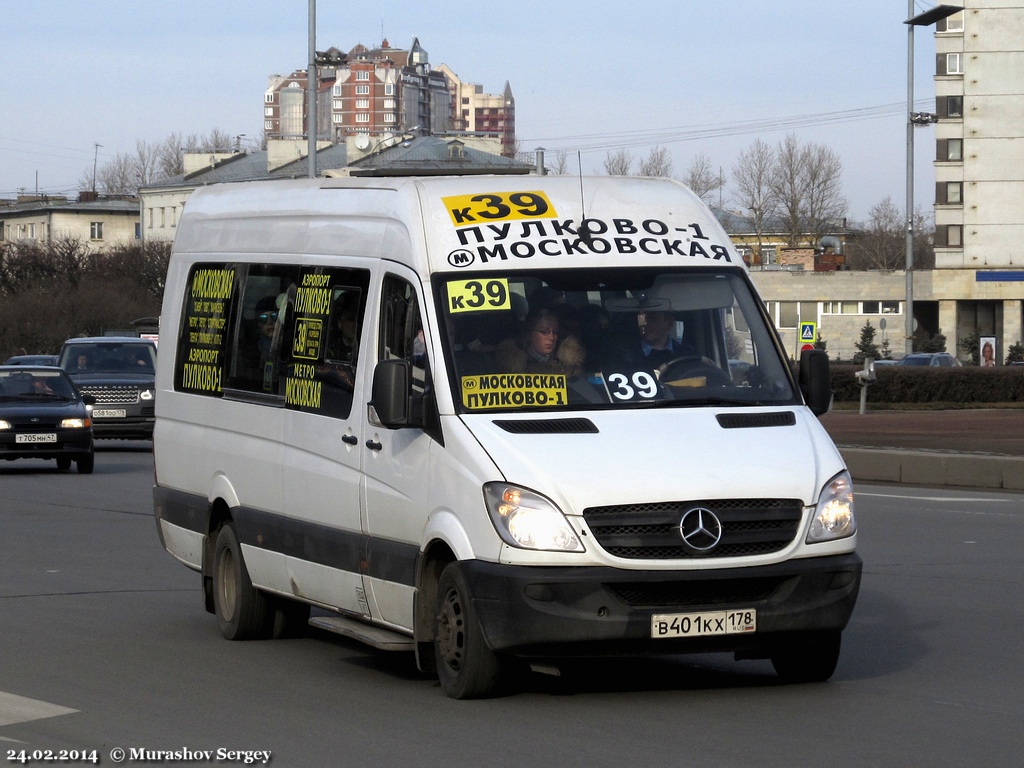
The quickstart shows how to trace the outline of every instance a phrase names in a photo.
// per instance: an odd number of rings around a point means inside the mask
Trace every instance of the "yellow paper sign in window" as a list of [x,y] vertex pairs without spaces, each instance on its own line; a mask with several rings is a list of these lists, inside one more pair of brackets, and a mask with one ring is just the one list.
[[508,279],[494,279],[452,281],[447,284],[448,302],[448,309],[450,313],[511,309],[511,301],[509,292]]
[[566,376],[559,374],[540,374],[498,374],[467,376],[462,378],[462,391],[463,403],[466,408],[475,409],[552,407],[565,405],[567,401]]

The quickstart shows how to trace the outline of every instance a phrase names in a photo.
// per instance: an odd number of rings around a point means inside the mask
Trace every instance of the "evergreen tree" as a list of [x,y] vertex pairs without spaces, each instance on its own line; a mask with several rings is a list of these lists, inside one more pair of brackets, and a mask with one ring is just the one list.
[[862,364],[866,358],[880,359],[880,355],[879,348],[874,342],[876,330],[868,320],[861,330],[860,340],[855,345],[858,351],[854,354],[853,361],[858,364]]

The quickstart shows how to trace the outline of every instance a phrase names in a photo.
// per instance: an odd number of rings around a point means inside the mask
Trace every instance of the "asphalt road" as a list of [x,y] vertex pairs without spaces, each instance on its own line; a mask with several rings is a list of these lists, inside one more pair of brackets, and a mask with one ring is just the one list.
[[[84,750],[108,767],[123,748],[129,765],[160,750],[190,752],[190,765],[242,765],[258,751],[271,751],[271,765],[570,766],[1017,765],[1024,743],[1024,694],[1017,679],[1024,662],[1019,623],[1024,612],[1024,494],[887,486],[857,486],[864,582],[835,677],[823,685],[781,685],[766,661],[737,662],[723,655],[579,663],[557,678],[532,674],[511,695],[491,700],[458,702],[445,698],[436,681],[417,674],[410,656],[377,651],[319,632],[294,640],[233,643],[221,639],[214,618],[202,610],[198,577],[168,556],[159,545],[151,510],[152,454],[105,448],[97,455],[95,474],[58,473],[51,462],[1,464],[0,475],[0,748],[9,765],[25,750]],[[47,763],[51,765],[83,764],[81,759]]]

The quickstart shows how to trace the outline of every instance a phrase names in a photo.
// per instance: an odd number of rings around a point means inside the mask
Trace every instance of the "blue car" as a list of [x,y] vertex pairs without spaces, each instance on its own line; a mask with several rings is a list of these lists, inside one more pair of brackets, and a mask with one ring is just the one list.
[[91,407],[95,401],[91,396],[82,395],[64,371],[54,367],[17,365],[0,367],[0,458],[7,460],[24,459],[55,459],[60,470],[68,470],[74,461],[80,474],[91,474],[94,467],[94,452]]

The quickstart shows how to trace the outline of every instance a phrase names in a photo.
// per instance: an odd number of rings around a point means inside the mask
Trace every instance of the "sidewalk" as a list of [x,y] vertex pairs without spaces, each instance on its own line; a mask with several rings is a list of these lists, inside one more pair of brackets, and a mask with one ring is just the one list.
[[940,411],[869,411],[861,415],[858,410],[834,411],[819,418],[838,446],[855,480],[893,482],[910,484],[1024,490],[1024,409],[965,409]]

